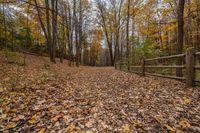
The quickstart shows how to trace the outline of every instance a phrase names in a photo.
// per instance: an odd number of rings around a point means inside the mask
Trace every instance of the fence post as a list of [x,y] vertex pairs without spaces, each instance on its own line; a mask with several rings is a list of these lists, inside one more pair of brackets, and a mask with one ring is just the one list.
[[145,76],[145,59],[143,59],[142,64],[142,76]]
[[129,57],[127,60],[127,68],[129,72],[130,70],[130,66]]
[[186,52],[186,58],[185,56],[186,64],[186,87],[193,87],[195,84],[195,56],[194,49],[188,49]]

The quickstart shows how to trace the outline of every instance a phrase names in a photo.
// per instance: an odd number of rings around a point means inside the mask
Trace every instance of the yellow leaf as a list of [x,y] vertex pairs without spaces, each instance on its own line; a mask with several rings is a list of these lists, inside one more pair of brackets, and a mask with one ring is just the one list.
[[30,124],[34,124],[38,123],[38,121],[35,115],[27,122]]
[[76,128],[74,124],[69,125],[66,129],[66,132],[71,132]]
[[122,126],[123,131],[126,132],[130,132],[130,126],[127,124],[126,124]]
[[45,131],[45,129],[41,129],[41,130],[36,133],[44,133]]
[[17,109],[13,109],[9,112],[14,113],[18,112],[17,111]]
[[50,120],[57,122],[61,117],[62,116],[58,115],[53,118]]
[[184,97],[183,100],[184,98],[184,103],[186,104],[190,104],[191,102],[192,101],[188,98]]
[[183,120],[179,122],[179,124],[183,129],[191,127],[191,126],[188,120],[187,119],[183,119]]
[[133,126],[137,128],[142,128],[143,126],[143,124],[138,120],[136,120],[132,122]]
[[175,128],[165,124],[164,127],[165,128],[169,131],[174,132],[177,130]]
[[3,88],[0,88],[0,93],[1,93],[5,90]]
[[16,127],[17,125],[17,123],[9,123],[7,126],[8,129],[11,129]]

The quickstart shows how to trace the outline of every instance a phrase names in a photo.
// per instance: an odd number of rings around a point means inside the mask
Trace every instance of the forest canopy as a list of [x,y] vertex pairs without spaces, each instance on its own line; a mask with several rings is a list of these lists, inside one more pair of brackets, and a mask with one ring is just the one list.
[[76,62],[77,67],[79,64],[88,65],[114,65],[114,63],[125,57],[134,62],[146,57],[153,57],[167,55],[180,54],[188,48],[194,47],[197,52],[200,48],[199,34],[200,16],[200,0],[185,0],[181,1],[167,0],[46,0],[42,1],[38,0],[0,0],[0,28],[2,32],[0,32],[0,44],[1,48],[8,49],[13,51],[22,50],[44,55],[49,56],[51,61],[55,63],[55,58],[59,57],[62,63],[63,58],[72,61],[68,64],[71,65],[71,62]]

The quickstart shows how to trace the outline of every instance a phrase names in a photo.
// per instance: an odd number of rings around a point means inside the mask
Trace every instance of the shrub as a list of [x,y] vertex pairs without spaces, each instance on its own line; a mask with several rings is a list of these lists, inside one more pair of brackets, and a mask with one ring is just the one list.
[[8,50],[4,50],[0,52],[0,55],[4,58],[5,58],[7,63],[14,63],[20,65],[24,65],[24,59],[23,54],[15,52],[7,51]]
[[133,64],[141,64],[142,59],[145,58],[150,58],[157,57],[161,55],[161,51],[159,50],[158,46],[153,43],[152,42],[150,39],[146,39],[143,43],[137,44],[137,45],[134,50],[132,55],[133,55],[131,59]]

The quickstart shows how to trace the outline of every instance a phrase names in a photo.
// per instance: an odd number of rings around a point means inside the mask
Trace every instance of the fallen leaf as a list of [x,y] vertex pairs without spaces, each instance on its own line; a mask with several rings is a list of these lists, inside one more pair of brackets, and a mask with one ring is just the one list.
[[56,116],[50,120],[53,120],[51,121],[57,122],[61,117],[62,116],[58,115]]
[[132,122],[134,127],[137,128],[142,128],[144,126],[142,124],[139,120],[135,120]]
[[101,123],[102,127],[105,129],[109,127],[106,123],[102,122]]
[[177,130],[175,128],[170,126],[166,124],[165,123],[164,128],[165,128],[169,131],[171,132],[175,132]]
[[122,126],[123,131],[126,132],[130,132],[130,126],[127,124],[126,124]]
[[9,111],[12,113],[16,113],[17,111],[17,109],[13,109]]
[[22,120],[26,117],[23,115],[18,115],[17,117],[12,120],[13,121],[17,121]]
[[1,93],[5,90],[3,88],[0,88],[0,93]]
[[88,121],[85,125],[86,127],[91,128],[93,126],[93,122],[92,121]]
[[183,120],[179,122],[179,124],[183,129],[191,127],[191,126],[188,120],[187,119],[183,119]]
[[26,117],[23,115],[19,115],[18,118],[20,119],[24,119]]
[[92,132],[94,131],[88,130],[84,133],[94,133]]
[[45,131],[45,129],[42,129],[37,132],[38,133],[44,133]]
[[181,130],[177,129],[176,132],[177,133],[185,133]]
[[57,122],[53,125],[56,127],[60,127],[60,123],[58,122]]
[[76,128],[74,124],[70,124],[66,129],[66,132],[71,132]]
[[0,118],[5,119],[7,116],[7,114],[2,114]]
[[36,117],[36,115],[35,115],[27,122],[30,124],[34,124],[38,123],[38,121]]
[[7,125],[8,130],[9,129],[11,129],[16,127],[17,125],[17,123],[12,123],[14,122],[10,123]]
[[183,98],[184,100],[185,105],[186,104],[190,104],[191,103],[191,99],[185,97]]
[[79,130],[78,133],[87,133],[85,131],[81,130]]

